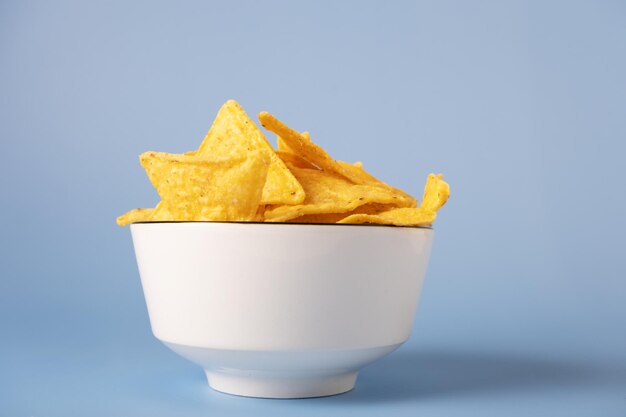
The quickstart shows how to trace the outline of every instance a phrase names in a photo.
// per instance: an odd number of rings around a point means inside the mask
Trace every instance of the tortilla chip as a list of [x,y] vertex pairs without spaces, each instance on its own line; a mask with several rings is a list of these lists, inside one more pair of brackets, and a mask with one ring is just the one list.
[[298,168],[310,169],[314,169],[318,170],[320,169],[305,159],[296,154],[290,152],[278,150],[274,153],[288,166],[294,166]]
[[355,214],[377,214],[392,209],[393,205],[378,204],[374,203],[369,203],[358,207],[351,211],[344,213],[327,213],[306,215],[298,217],[288,221],[290,223],[325,223],[329,224],[336,223],[349,216]]
[[239,104],[233,100],[229,100],[223,105],[215,119],[212,126],[197,151],[197,156],[241,158],[250,152],[260,152],[270,159],[270,164],[266,183],[264,184],[261,204],[298,204],[304,201],[304,192],[301,186],[278,156],[274,154],[273,148],[261,132]]
[[336,161],[346,172],[349,172],[353,179],[357,183],[366,185],[382,187],[388,190],[398,196],[399,203],[396,205],[399,207],[417,207],[417,200],[409,194],[378,179],[367,172],[363,169],[363,165],[360,161],[353,164],[342,161]]
[[136,208],[118,217],[116,221],[119,226],[124,226],[133,223],[138,222],[142,222],[151,221],[155,209],[151,208]]
[[350,179],[350,176],[343,175],[343,170],[323,149],[311,141],[306,139],[302,134],[286,125],[280,121],[274,116],[266,112],[261,112],[258,117],[262,125],[267,129],[277,134],[282,140],[283,144],[283,148],[304,158],[323,170],[331,171]]
[[270,161],[266,154],[258,151],[251,151],[247,157],[212,159],[202,156],[182,155],[153,152],[148,152],[141,155],[140,160],[150,179],[162,199],[160,206],[154,213],[153,220],[186,221],[253,221],[257,219],[257,213],[269,167]]
[[417,204],[416,200],[408,194],[389,185],[379,180],[365,172],[360,166],[334,160],[324,149],[317,145],[297,131],[289,127],[272,115],[266,112],[261,112],[258,117],[262,125],[267,129],[277,134],[281,139],[279,142],[279,148],[298,155],[318,167],[322,170],[332,172],[347,179],[353,183],[359,185],[366,185],[383,188],[396,195],[397,207],[415,207]]
[[337,222],[341,224],[378,224],[385,225],[408,226],[429,226],[436,218],[436,212],[418,208],[397,208],[377,214],[353,214]]
[[434,212],[440,209],[445,204],[449,197],[450,193],[449,185],[443,180],[443,174],[431,174],[428,175],[420,208]]
[[391,205],[395,207],[397,203],[397,196],[383,188],[364,185],[354,184],[348,180],[332,172],[322,171],[314,169],[304,169],[289,165],[290,170],[302,185],[306,196],[303,204],[288,206],[269,206],[265,212],[265,221],[276,222],[284,222],[306,215],[336,213],[344,213],[349,212],[365,204],[374,203]]
[[[279,136],[277,136],[277,147],[279,151],[294,153],[295,153],[293,149],[291,149],[284,139],[283,139]],[[307,131],[301,133],[302,138],[307,141],[310,141],[310,136],[309,132],[305,132]]]

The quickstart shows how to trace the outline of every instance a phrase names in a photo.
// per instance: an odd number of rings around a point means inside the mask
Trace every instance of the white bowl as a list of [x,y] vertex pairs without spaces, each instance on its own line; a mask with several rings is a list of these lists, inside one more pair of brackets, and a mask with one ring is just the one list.
[[430,228],[409,228],[382,226],[244,223],[177,222],[173,223],[137,223],[130,226],[152,329],[155,336],[175,352],[203,367],[211,387],[219,391],[244,396],[274,398],[296,398],[335,395],[354,388],[358,370],[397,349],[409,336],[432,244],[433,232]]

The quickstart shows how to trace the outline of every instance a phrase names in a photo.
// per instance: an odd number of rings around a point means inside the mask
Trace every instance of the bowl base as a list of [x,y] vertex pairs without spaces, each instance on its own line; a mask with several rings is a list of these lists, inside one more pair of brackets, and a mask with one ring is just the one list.
[[228,394],[250,397],[286,399],[293,398],[305,398],[329,396],[344,393],[353,389],[357,378],[357,372],[351,372],[337,375],[297,376],[287,374],[261,375],[238,374],[227,372],[217,372],[213,370],[205,370],[209,386],[213,389]]

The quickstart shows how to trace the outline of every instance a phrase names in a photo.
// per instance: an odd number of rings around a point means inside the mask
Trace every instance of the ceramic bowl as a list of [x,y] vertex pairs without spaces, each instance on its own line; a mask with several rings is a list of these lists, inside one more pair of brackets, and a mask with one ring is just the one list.
[[354,387],[358,370],[392,352],[408,339],[431,249],[433,232],[430,228],[408,228],[387,226],[190,222],[137,223],[130,226],[152,329],[155,336],[172,350],[202,367],[212,388],[222,392],[244,396],[274,398],[294,398],[327,396],[349,391]]

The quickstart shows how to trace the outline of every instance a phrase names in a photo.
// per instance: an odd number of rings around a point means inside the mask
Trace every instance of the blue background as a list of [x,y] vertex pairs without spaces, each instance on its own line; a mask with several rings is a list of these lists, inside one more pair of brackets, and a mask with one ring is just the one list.
[[[167,416],[247,415],[626,416],[626,301],[624,156],[626,139],[626,4],[618,1],[449,2],[316,1],[150,2],[4,1],[0,2],[1,275],[0,286],[0,416]],[[428,172],[444,172],[453,194],[436,223],[436,241],[411,340],[394,354],[362,371],[354,392],[325,399],[284,401],[238,398],[208,390],[201,369],[170,352],[151,335],[128,229],[115,226],[114,217],[133,207],[154,205],[157,199],[136,158],[144,150],[179,152],[197,147],[222,102],[235,98],[253,115],[266,109],[311,136],[339,160],[361,160],[374,175],[419,195]]]

